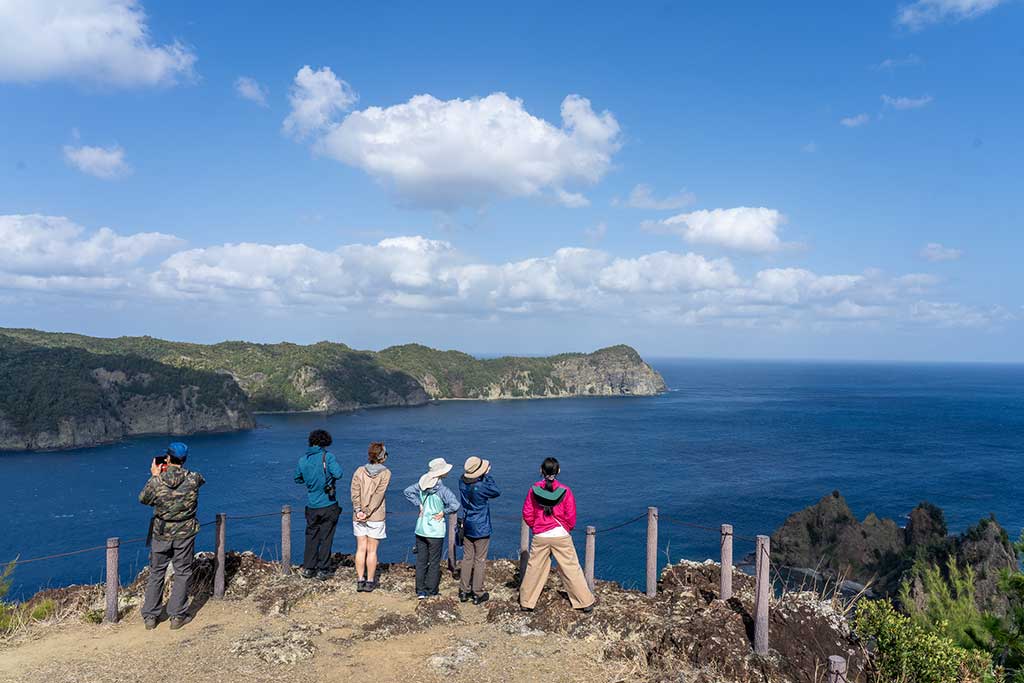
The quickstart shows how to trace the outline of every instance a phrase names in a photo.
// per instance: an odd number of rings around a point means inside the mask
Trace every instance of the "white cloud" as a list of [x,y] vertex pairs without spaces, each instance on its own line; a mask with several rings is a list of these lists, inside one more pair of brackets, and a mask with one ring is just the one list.
[[499,198],[549,196],[569,206],[584,206],[589,200],[569,188],[574,185],[589,185],[598,182],[611,167],[611,157],[620,147],[619,124],[610,112],[595,113],[588,99],[569,94],[561,104],[561,127],[528,113],[521,101],[500,92],[477,98],[440,100],[428,94],[416,95],[407,102],[387,107],[371,107],[342,116],[342,112],[355,101],[350,89],[327,68],[314,73],[306,66],[298,74],[292,97],[292,110],[284,124],[285,132],[296,137],[312,137],[315,151],[362,170],[384,184],[401,204],[444,210],[481,206]]
[[760,252],[776,251],[784,246],[778,235],[778,229],[785,222],[785,218],[778,210],[761,207],[738,207],[726,209],[701,210],[676,215],[653,224],[655,228],[678,234],[692,244],[714,245],[743,251]]
[[103,179],[114,179],[130,174],[132,169],[125,159],[125,152],[120,146],[116,145],[107,148],[90,146],[81,146],[77,147],[66,145],[63,149],[65,161],[70,165],[85,173]]
[[888,58],[879,63],[876,68],[879,70],[894,70],[901,67],[910,66],[916,66],[922,64],[923,60],[916,54],[910,54],[902,58]]
[[109,289],[122,286],[132,275],[131,271],[148,257],[166,253],[180,246],[183,242],[174,236],[158,233],[139,233],[122,236],[105,227],[88,234],[84,228],[63,217],[36,215],[1,215],[0,220],[0,287],[15,289],[50,290]]
[[268,107],[267,98],[269,94],[269,90],[253,78],[245,76],[242,76],[236,79],[234,86],[237,93],[240,97],[256,103],[263,107]]
[[358,99],[358,95],[346,81],[338,79],[329,67],[323,67],[314,72],[307,64],[297,72],[289,97],[291,110],[283,124],[283,131],[290,136],[300,139],[324,132],[334,125],[338,116],[352,107]]
[[153,42],[142,5],[135,0],[1,0],[0,5],[0,82],[31,82],[60,79],[125,87],[134,86],[167,85],[192,78],[196,56],[190,49],[177,41],[161,45]]
[[920,108],[926,106],[932,102],[934,98],[931,96],[924,96],[916,98],[906,97],[893,97],[886,95],[881,96],[883,104],[897,110],[906,110]]
[[556,188],[555,195],[558,201],[563,205],[569,208],[582,208],[590,205],[590,201],[583,195],[579,193],[574,193],[568,192],[560,188]]
[[946,21],[958,21],[975,18],[984,14],[1003,4],[1004,0],[917,0],[912,3],[901,7],[896,18],[896,23],[912,30],[918,30],[930,25]]
[[865,113],[861,113],[856,115],[840,119],[840,124],[851,128],[863,126],[870,122],[871,118],[869,114]]
[[696,197],[693,193],[683,189],[676,193],[660,198],[655,196],[651,187],[646,184],[637,184],[631,192],[628,198],[623,201],[617,198],[613,201],[613,205],[625,205],[633,208],[653,210],[667,210],[678,209],[692,204],[696,201]]
[[962,254],[961,250],[945,246],[939,243],[931,242],[922,247],[920,254],[922,258],[932,262],[950,261],[959,259]]

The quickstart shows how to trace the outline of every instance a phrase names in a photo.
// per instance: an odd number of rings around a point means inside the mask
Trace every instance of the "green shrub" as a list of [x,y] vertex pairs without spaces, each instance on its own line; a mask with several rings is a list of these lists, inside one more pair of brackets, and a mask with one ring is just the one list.
[[41,621],[49,618],[56,612],[56,603],[51,599],[44,599],[32,607],[29,611],[29,618],[34,621]]
[[888,600],[876,601],[863,601],[859,604],[855,621],[855,631],[862,640],[875,642],[876,680],[880,683],[992,683],[997,681],[990,656],[984,652],[968,650],[957,645],[951,638],[932,632],[897,612]]
[[105,617],[104,610],[98,609],[92,609],[94,610],[89,610],[83,615],[83,619],[88,623],[95,624],[102,624]]
[[[904,581],[899,592],[900,603],[914,623],[928,630],[950,638],[959,646],[969,649],[987,649],[985,635],[985,619],[975,601],[975,576],[972,568],[959,569],[955,556],[948,557],[945,575],[936,565],[915,564],[909,580]],[[910,585],[915,577],[920,580],[924,604],[920,607],[911,595]]]

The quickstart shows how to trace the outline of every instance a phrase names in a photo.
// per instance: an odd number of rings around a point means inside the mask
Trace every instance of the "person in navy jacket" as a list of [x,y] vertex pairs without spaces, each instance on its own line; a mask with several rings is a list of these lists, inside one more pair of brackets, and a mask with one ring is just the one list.
[[489,595],[484,589],[487,555],[492,531],[490,509],[490,500],[499,496],[501,492],[490,473],[491,466],[488,460],[473,456],[466,460],[464,466],[465,471],[459,483],[461,507],[459,513],[463,530],[463,561],[462,559],[459,597],[462,603],[472,599],[475,605],[489,600]]

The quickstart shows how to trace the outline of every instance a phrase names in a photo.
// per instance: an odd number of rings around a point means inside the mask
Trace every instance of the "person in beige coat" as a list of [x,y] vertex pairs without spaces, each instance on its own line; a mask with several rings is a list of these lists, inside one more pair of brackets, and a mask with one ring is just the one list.
[[386,537],[386,521],[385,494],[391,478],[391,472],[384,464],[388,456],[384,443],[374,442],[368,447],[368,464],[356,469],[351,480],[351,497],[353,512],[353,530],[357,543],[355,558],[358,592],[372,592],[377,586],[375,575],[378,561],[377,552],[379,542]]

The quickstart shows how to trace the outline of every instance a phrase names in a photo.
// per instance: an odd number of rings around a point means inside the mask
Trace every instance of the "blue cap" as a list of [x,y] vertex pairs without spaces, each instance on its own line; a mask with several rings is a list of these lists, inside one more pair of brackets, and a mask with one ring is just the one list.
[[182,461],[185,461],[189,452],[189,448],[185,443],[179,442],[174,442],[169,445],[167,452],[176,458]]

